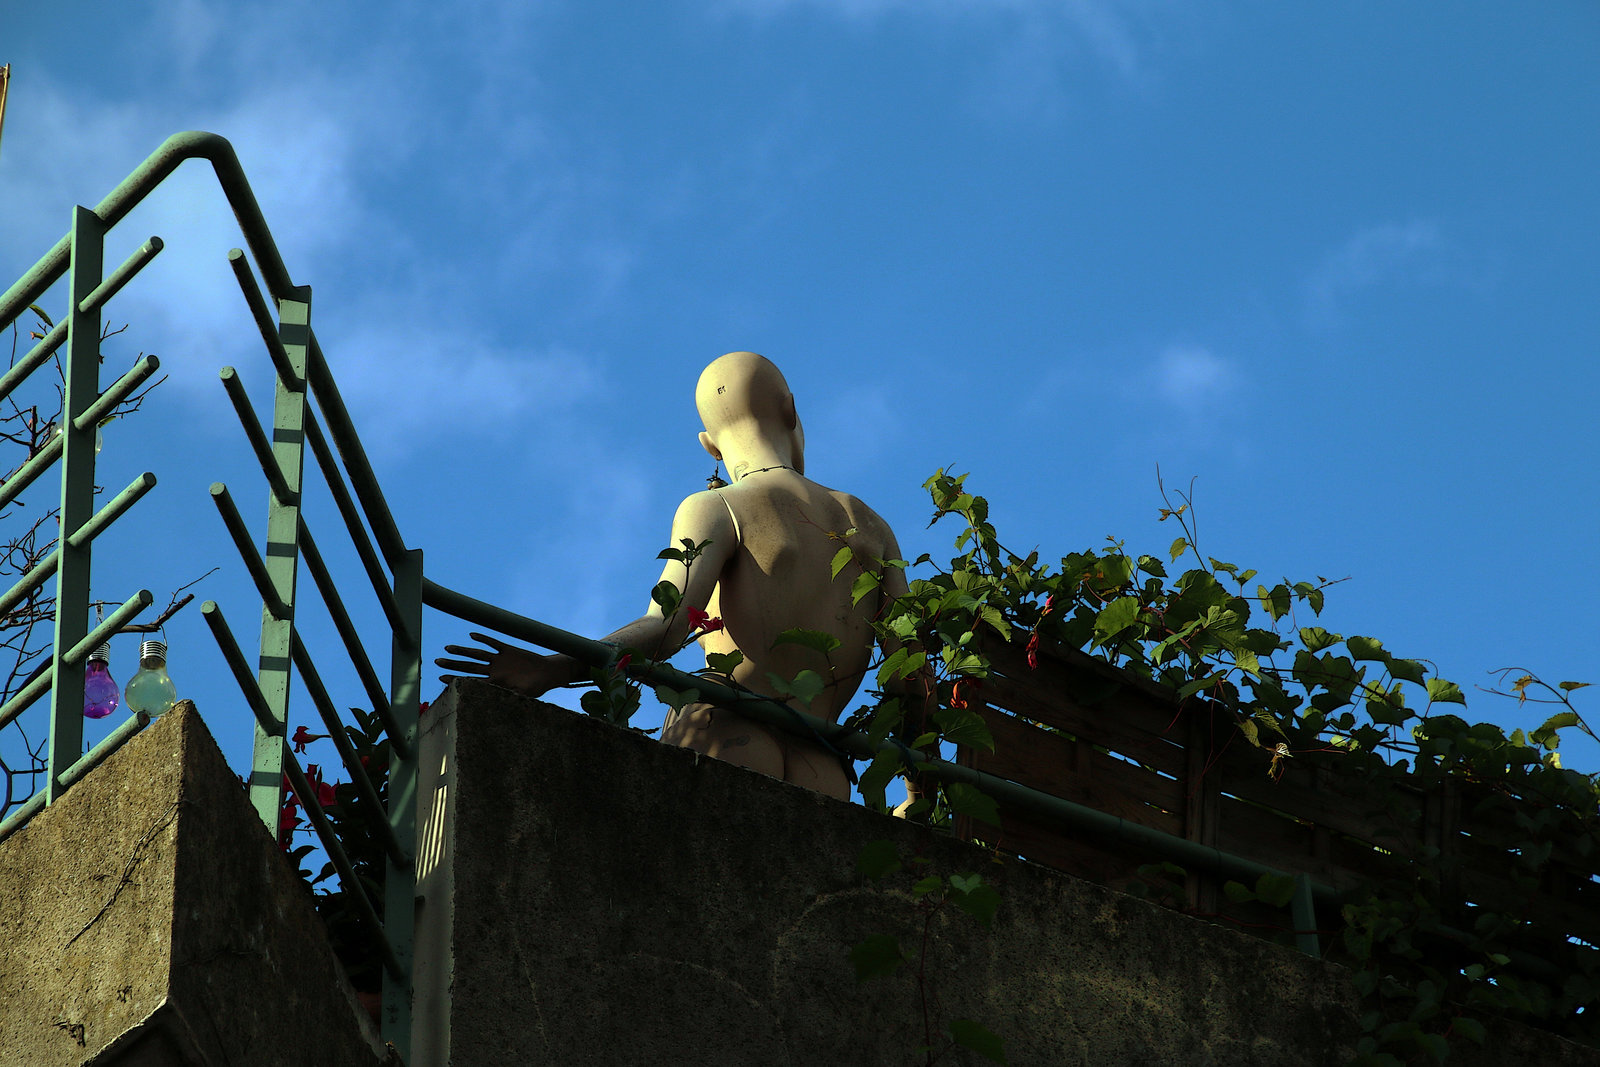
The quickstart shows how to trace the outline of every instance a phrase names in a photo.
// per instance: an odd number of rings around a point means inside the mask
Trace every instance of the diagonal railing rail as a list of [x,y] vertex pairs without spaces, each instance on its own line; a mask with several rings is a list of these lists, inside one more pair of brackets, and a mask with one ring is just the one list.
[[[209,161],[250,252],[231,251],[229,261],[275,372],[271,432],[261,427],[235,369],[223,368],[221,379],[270,490],[263,554],[221,482],[211,495],[263,603],[259,652],[253,670],[215,602],[201,610],[256,722],[248,796],[268,829],[277,836],[286,781],[305,810],[383,964],[382,1035],[405,1060],[410,1046],[417,728],[421,670],[422,559],[401,537],[311,326],[311,290],[293,282],[232,147],[215,133],[187,132],[169,138],[95,208],[76,207],[70,232],[0,298],[0,327],[12,323],[70,270],[71,313],[0,379],[1,400],[66,345],[65,431],[0,486],[2,508],[60,460],[62,537],[59,546],[0,599],[7,611],[54,575],[58,579],[54,636],[50,664],[0,708],[0,728],[48,693],[52,696],[46,785],[4,820],[0,836],[13,832],[150,721],[143,712],[127,721],[91,752],[82,756],[83,664],[91,650],[148,606],[152,595],[142,589],[91,631],[88,618],[92,541],[156,483],[145,473],[97,513],[93,511],[96,423],[154,373],[159,363],[150,356],[102,392],[98,384],[100,307],[163,248],[154,237],[109,276],[102,277],[104,236],[186,160]],[[288,704],[296,675],[322,718],[370,818],[386,874],[381,901],[372,899],[287,741]],[[369,776],[354,748],[308,647],[296,629],[302,557],[390,743],[390,765]],[[385,616],[391,668],[383,684],[301,511],[307,443]]]

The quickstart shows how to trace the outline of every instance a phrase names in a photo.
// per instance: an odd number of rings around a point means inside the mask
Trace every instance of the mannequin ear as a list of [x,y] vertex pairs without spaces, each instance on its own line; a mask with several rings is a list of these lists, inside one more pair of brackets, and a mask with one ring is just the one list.
[[719,462],[723,460],[723,456],[720,450],[716,446],[709,434],[702,430],[699,434],[699,441],[705,451]]

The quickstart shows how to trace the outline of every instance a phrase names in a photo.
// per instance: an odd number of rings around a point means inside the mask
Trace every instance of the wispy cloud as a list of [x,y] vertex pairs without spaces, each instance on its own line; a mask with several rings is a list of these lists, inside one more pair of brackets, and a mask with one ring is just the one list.
[[1358,292],[1375,287],[1437,281],[1443,276],[1446,249],[1437,222],[1418,218],[1404,223],[1386,223],[1363,228],[1323,258],[1306,282],[1306,312],[1311,325],[1324,327],[1338,322],[1343,306]]
[[1003,46],[1005,65],[1021,84],[1037,84],[1047,68],[1082,49],[1125,78],[1141,74],[1148,40],[1171,12],[1172,5],[1144,0],[712,0],[714,12],[767,18],[795,11],[814,11],[857,24],[868,24],[899,17],[969,24],[978,19],[1010,32],[1009,44]]
[[1233,396],[1239,385],[1239,377],[1233,363],[1218,356],[1206,347],[1187,344],[1174,344],[1165,348],[1157,357],[1150,372],[1149,380],[1156,394],[1164,404],[1186,415],[1197,416],[1214,411]]
[[[403,32],[390,25],[365,35],[337,32],[340,14],[300,3],[313,28],[279,11],[242,12],[204,0],[168,0],[153,7],[138,36],[150,68],[171,71],[171,80],[111,101],[38,65],[14,100],[7,129],[0,253],[4,267],[19,273],[66,231],[72,202],[94,204],[169,134],[188,127],[215,130],[231,140],[294,277],[317,289],[313,318],[325,347],[341,353],[337,373],[360,425],[379,424],[390,448],[427,439],[446,417],[470,435],[513,424],[523,413],[583,395],[590,381],[583,356],[539,340],[509,346],[450,323],[472,322],[483,302],[507,296],[465,283],[487,260],[526,291],[532,279],[558,274],[572,305],[594,308],[616,298],[630,277],[638,252],[613,226],[591,227],[583,221],[605,215],[581,182],[566,180],[579,169],[561,140],[525,101],[530,77],[514,56],[536,30],[533,4],[482,2],[472,16],[446,18],[422,5],[396,7]],[[114,233],[107,259],[113,263],[149,233],[162,235],[167,249],[107,311],[110,318],[138,323],[128,340],[162,355],[173,389],[215,397],[218,365],[265,366],[225,258],[227,249],[243,242],[208,167],[188,163]],[[467,235],[442,248],[425,209],[401,219],[378,200],[407,171],[450,196],[449,173],[472,173],[458,193],[475,197],[480,217],[525,219],[527,225]],[[429,79],[443,76],[414,51],[452,34],[472,36],[477,104],[451,113],[430,104]],[[463,164],[462,137],[488,139],[500,181]],[[339,58],[297,66],[292,77],[243,77],[238,72],[270,72],[297,47]],[[528,251],[527,232],[540,235],[540,264]],[[428,150],[428,144],[455,146],[461,156]],[[358,315],[348,299],[362,293]]]

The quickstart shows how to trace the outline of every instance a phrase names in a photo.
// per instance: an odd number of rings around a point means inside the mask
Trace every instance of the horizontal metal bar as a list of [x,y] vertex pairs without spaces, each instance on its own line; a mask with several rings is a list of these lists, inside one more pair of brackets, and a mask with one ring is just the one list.
[[257,680],[232,634],[216,602],[208,600],[202,604],[201,612],[211,631],[228,666],[262,729],[270,736],[283,736],[282,726],[275,719],[260,688]]
[[60,777],[60,786],[69,787],[91,771],[136,734],[149,724],[151,717],[148,712],[140,711],[122,723],[90,751],[70,766]]
[[415,644],[417,638],[410,633],[410,628],[393,595],[390,576],[377,554],[331,450],[314,417],[308,412],[305,425],[306,435],[359,557],[363,564],[376,595],[393,631],[405,634]]
[[300,375],[296,372],[283,346],[276,323],[256,281],[243,251],[237,248],[228,251],[228,260],[279,377],[290,391],[299,392],[303,385]]
[[21,827],[45,807],[49,792],[48,788],[41,787],[0,823],[0,841],[4,840]]
[[163,241],[157,236],[152,236],[131,255],[80,302],[80,310],[87,313],[105,304],[163,249]]
[[281,620],[289,617],[289,610],[279,596],[266,570],[264,562],[224,484],[219,482],[210,486],[210,493],[243,561],[268,609],[274,617]]
[[0,728],[7,726],[19,715],[52,688],[54,675],[53,662],[46,664],[39,674],[26,684],[0,709]]
[[[1010,808],[1057,825],[1066,825],[1096,838],[1138,848],[1188,867],[1252,884],[1263,875],[1290,877],[1288,873],[1212,847],[1193,842],[972,769],[933,757],[889,739],[876,745],[866,734],[818,719],[797,709],[699,675],[691,675],[651,660],[636,659],[629,664],[627,674],[678,689],[696,689],[708,703],[733,708],[762,724],[804,737],[821,737],[836,748],[862,760],[872,759],[881,751],[895,752],[921,776],[970,785]],[[620,650],[501,609],[424,579],[424,602],[442,611],[603,668],[614,665]],[[1335,905],[1342,895],[1334,887],[1313,881],[1310,888],[1317,899]]]
[[387,694],[379,681],[358,633],[345,608],[325,562],[302,516],[299,524],[298,539],[301,556],[310,572],[372,704],[397,750],[403,758],[410,758],[409,746],[405,744],[393,717]]
[[309,353],[308,375],[314,393],[355,493],[391,572],[402,565],[408,551],[401,536],[319,345],[313,332]]
[[402,870],[411,870],[412,860],[401,847],[388,822],[385,807],[353,746],[310,656],[298,634],[293,634],[291,641],[291,655],[309,694],[318,710],[346,769],[366,805],[366,817],[395,866]]
[[7,616],[15,606],[47,581],[54,573],[59,563],[60,555],[59,548],[54,550],[20,578],[9,591],[0,597],[0,618]]
[[398,981],[409,981],[409,977],[399,963],[384,931],[383,926],[343,847],[328,821],[296,758],[286,747],[284,754],[284,766],[292,788],[303,806],[320,841],[339,874],[342,887],[356,903],[358,913],[367,924],[377,942],[386,967]]
[[[67,539],[69,544],[77,548],[91,541],[126,511],[157,483],[153,473],[145,472]],[[0,597],[0,617],[4,617],[19,603],[40,586],[55,572],[60,560],[60,551],[58,547],[33,567],[6,593]]]
[[[117,224],[154,188],[184,162],[191,159],[204,159],[210,162],[261,269],[269,291],[279,294],[292,288],[287,271],[256,200],[231,145],[219,135],[191,130],[169,137],[94,209],[108,230]],[[10,322],[60,278],[70,259],[70,233],[62,239],[0,297],[0,326]]]
[[0,489],[0,509],[9,504],[61,456],[64,444],[64,435],[58,435],[48,442],[13,475]]
[[74,427],[80,430],[93,429],[125,399],[153,375],[160,367],[160,360],[155,355],[146,355],[132,368],[113,383],[73,421]]
[[68,322],[64,319],[49,330],[43,339],[0,378],[0,400],[6,398],[24,380],[47,361],[66,339],[68,332]]
[[228,366],[221,369],[220,376],[231,402],[276,500],[282,506],[293,506],[299,503],[299,495],[290,489],[264,430],[250,403],[248,396],[234,367]]
[[68,543],[73,547],[81,547],[90,542],[125,513],[152,488],[157,484],[157,477],[151,472],[144,472],[86,522],[68,537]]
[[94,649],[107,641],[153,602],[153,594],[148,590],[140,590],[95,627],[78,643],[61,656],[63,666],[75,667],[83,663]]

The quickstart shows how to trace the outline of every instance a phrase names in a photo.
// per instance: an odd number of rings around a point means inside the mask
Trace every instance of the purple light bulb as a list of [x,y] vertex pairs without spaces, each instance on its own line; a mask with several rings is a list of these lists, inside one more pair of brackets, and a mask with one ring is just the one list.
[[84,717],[91,719],[100,719],[109,715],[118,707],[120,696],[117,684],[110,674],[108,665],[109,645],[104,643],[92,653],[87,662],[84,691]]

